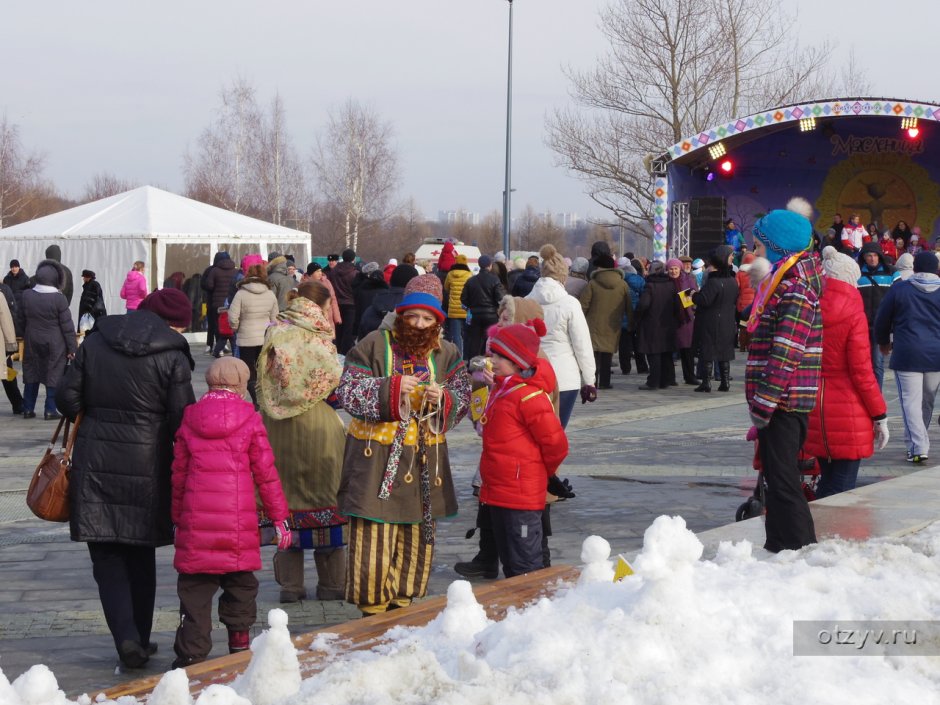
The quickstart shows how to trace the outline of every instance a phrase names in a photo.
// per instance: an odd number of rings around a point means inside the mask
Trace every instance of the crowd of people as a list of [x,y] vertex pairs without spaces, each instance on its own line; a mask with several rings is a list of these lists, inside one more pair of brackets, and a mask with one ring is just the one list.
[[[44,419],[67,417],[79,423],[70,484],[71,538],[87,543],[94,577],[119,658],[128,669],[142,667],[157,648],[150,640],[156,585],[155,548],[174,543],[181,619],[174,646],[176,667],[203,661],[211,652],[211,601],[220,588],[219,613],[232,652],[245,649],[255,617],[262,544],[276,545],[273,564],[282,603],[308,599],[304,551],[314,554],[317,600],[346,599],[368,616],[407,605],[427,592],[438,520],[457,513],[456,491],[448,460],[447,434],[467,416],[481,439],[479,471],[474,481],[480,552],[454,569],[467,577],[511,576],[550,566],[551,504],[575,494],[557,472],[568,453],[567,428],[575,408],[613,387],[612,371],[642,375],[643,393],[687,383],[698,393],[731,391],[731,362],[739,351],[749,355],[743,388],[767,488],[766,549],[796,549],[815,541],[815,529],[799,477],[798,457],[808,454],[820,463],[819,497],[854,488],[861,461],[889,442],[882,388],[886,354],[897,380],[909,462],[921,465],[929,456],[928,430],[940,377],[940,266],[931,251],[908,252],[894,261],[875,240],[829,248],[813,234],[809,203],[796,199],[753,225],[753,250],[731,220],[725,242],[700,260],[682,256],[654,262],[595,243],[588,258],[567,259],[551,244],[528,258],[510,262],[500,253],[470,261],[448,242],[436,263],[417,262],[411,252],[383,266],[346,250],[298,272],[291,256],[277,252],[244,256],[238,266],[225,251],[198,277],[171,276],[163,288],[148,293],[143,262],[134,263],[121,290],[127,313],[108,316],[94,272],[85,269],[79,313],[94,323],[80,339],[68,308],[72,275],[50,251],[30,278],[14,259],[0,298],[0,331],[6,354],[20,353],[25,386],[22,396],[9,374],[3,384],[15,413],[33,419],[40,385],[46,385]],[[194,302],[193,279],[208,318],[206,393],[197,403],[190,377],[196,366],[184,333],[203,312]]]

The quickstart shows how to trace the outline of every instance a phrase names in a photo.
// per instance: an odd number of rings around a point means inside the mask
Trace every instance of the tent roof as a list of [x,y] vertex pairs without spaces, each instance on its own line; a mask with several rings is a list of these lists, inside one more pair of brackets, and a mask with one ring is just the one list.
[[279,242],[307,242],[309,233],[280,226],[203,203],[150,186],[144,186],[129,191],[0,230],[0,239],[26,239],[49,238],[61,239],[151,237],[191,240],[195,237],[207,239],[223,238],[229,240],[250,237]]

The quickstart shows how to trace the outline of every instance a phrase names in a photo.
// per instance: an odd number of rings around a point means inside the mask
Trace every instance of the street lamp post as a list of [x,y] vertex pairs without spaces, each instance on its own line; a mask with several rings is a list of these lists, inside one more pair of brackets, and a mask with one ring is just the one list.
[[506,139],[505,166],[505,183],[503,195],[503,251],[508,261],[510,254],[510,223],[511,201],[511,128],[512,102],[512,44],[513,0],[508,0],[509,4],[508,76],[507,81]]

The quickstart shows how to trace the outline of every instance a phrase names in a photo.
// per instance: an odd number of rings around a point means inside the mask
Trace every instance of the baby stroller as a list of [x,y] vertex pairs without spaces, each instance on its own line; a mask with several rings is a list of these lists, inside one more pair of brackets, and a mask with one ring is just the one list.
[[[756,485],[752,496],[739,506],[735,514],[735,521],[741,521],[762,515],[766,509],[766,485],[759,453],[759,441],[755,440],[752,466],[758,473]],[[798,467],[801,477],[802,488],[808,502],[816,499],[816,490],[821,472],[817,459],[813,456],[807,455],[801,448],[798,460]]]

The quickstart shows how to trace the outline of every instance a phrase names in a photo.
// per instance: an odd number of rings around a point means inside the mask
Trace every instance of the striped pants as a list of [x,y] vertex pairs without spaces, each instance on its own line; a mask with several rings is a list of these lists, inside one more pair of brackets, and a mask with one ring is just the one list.
[[363,613],[370,614],[380,613],[392,608],[409,606],[413,599],[425,596],[432,564],[433,546],[423,542],[421,524],[398,524],[377,522],[350,515],[347,563],[346,601],[358,606]]

